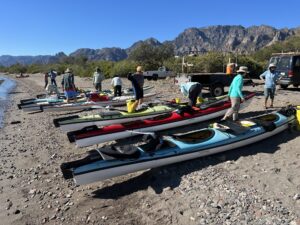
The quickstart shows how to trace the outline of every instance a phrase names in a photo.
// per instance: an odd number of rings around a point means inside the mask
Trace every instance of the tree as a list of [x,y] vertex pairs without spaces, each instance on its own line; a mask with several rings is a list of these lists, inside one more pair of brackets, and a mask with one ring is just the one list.
[[123,77],[126,77],[131,71],[131,73],[135,72],[137,66],[138,66],[136,62],[129,60],[122,60],[124,61],[120,61],[116,63],[115,63],[111,71],[112,74],[110,75],[117,75],[117,74]]
[[167,44],[159,46],[153,46],[149,44],[145,43],[142,43],[130,53],[129,58],[129,60],[136,61],[138,64],[143,66],[145,70],[155,70],[159,67],[163,65],[164,61],[172,57],[174,57],[174,50],[172,45],[171,44]]

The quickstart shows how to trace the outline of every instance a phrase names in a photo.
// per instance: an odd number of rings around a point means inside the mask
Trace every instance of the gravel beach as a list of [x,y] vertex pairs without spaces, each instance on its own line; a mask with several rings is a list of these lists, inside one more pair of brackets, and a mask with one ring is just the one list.
[[[295,130],[287,130],[271,138],[246,147],[207,157],[131,174],[83,186],[75,186],[73,182],[63,180],[59,167],[61,163],[82,157],[89,148],[77,148],[67,140],[67,136],[52,124],[54,118],[69,115],[68,113],[33,113],[29,114],[17,109],[17,104],[22,99],[31,98],[43,92],[44,78],[42,74],[33,74],[26,78],[16,79],[17,86],[10,94],[10,100],[6,109],[3,126],[0,130],[0,202],[0,218],[1,224],[27,225],[50,224],[210,224],[279,224],[300,225],[300,132]],[[255,80],[257,87],[247,86],[243,90],[257,91],[257,95],[249,107],[243,110],[240,115],[243,118],[266,112],[264,108],[263,85],[261,81]],[[171,99],[175,97],[182,97],[172,79],[154,81],[145,81],[145,85],[154,86],[154,91],[160,93],[162,99]],[[290,104],[300,105],[299,89],[291,88],[286,90],[278,89],[273,108],[267,111],[275,110]],[[75,77],[76,86],[84,89],[92,87],[92,79]],[[110,80],[105,80],[103,85],[104,89],[110,88]],[[192,127],[206,127],[212,121]],[[124,87],[130,87],[129,81],[124,79]],[[80,113],[89,114],[98,111]],[[60,83],[61,77],[56,79]]]

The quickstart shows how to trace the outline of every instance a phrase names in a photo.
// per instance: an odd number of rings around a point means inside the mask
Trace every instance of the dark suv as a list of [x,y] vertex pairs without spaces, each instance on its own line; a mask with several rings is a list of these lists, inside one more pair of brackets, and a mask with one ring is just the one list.
[[285,89],[286,88],[290,85],[294,85],[292,86],[297,87],[300,85],[300,53],[290,52],[292,53],[278,53],[272,54],[272,56],[269,61],[269,64],[274,63],[277,67],[276,66],[276,71],[278,72],[281,77],[281,78],[278,82],[278,83],[281,87]]

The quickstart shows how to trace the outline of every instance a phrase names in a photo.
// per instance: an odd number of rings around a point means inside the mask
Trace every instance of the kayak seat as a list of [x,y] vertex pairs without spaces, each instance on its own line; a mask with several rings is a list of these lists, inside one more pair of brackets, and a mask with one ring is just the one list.
[[136,159],[140,157],[140,152],[137,148],[137,147],[131,145],[121,146],[114,146],[114,145],[110,147],[112,148],[105,148],[99,149],[99,153],[101,154],[102,158],[106,160],[117,159]]
[[187,105],[188,106],[184,106],[180,108],[179,108],[176,110],[175,111],[176,113],[182,116],[183,116],[184,113],[193,113],[195,111],[191,106]]
[[155,135],[151,135],[147,134],[143,136],[143,141],[146,143],[140,147],[146,152],[152,152],[157,150],[161,147],[162,141],[162,139],[158,136],[154,134]]

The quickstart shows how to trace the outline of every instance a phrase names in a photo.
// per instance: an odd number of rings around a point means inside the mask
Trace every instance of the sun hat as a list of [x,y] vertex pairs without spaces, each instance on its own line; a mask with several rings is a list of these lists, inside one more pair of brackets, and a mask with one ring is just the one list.
[[65,73],[71,73],[72,71],[72,69],[71,68],[67,68],[65,71]]
[[237,73],[243,72],[244,73],[249,73],[248,68],[249,67],[244,66],[240,66],[238,70],[237,69]]
[[136,70],[138,72],[142,72],[142,66],[138,66]]
[[276,65],[273,63],[271,63],[268,68],[270,69],[271,68],[276,68]]

